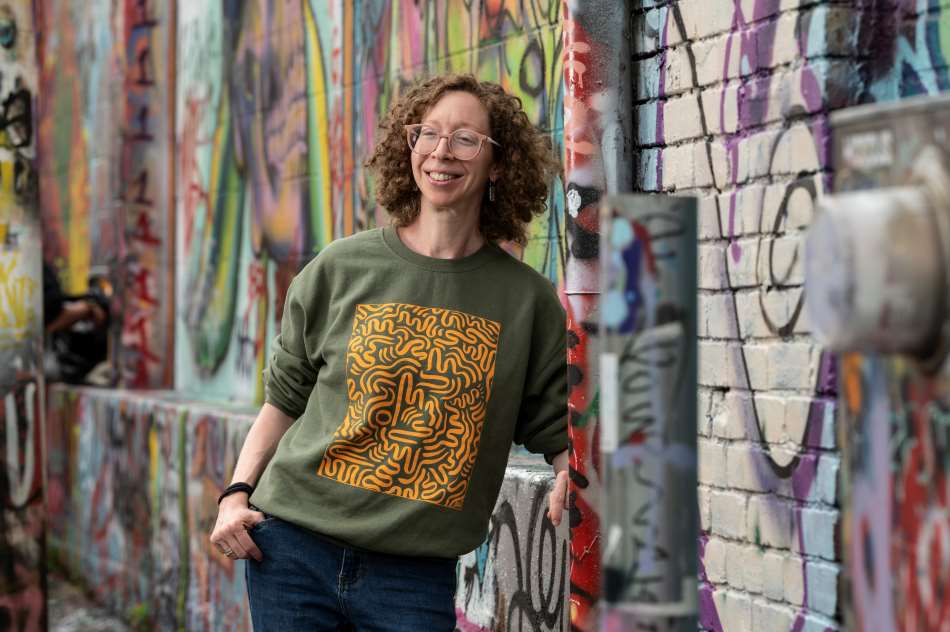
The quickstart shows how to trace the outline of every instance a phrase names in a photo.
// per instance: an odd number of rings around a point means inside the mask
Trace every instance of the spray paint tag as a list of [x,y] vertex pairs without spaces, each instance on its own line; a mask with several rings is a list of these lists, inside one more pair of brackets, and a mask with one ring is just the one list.
[[616,452],[619,442],[619,417],[618,384],[618,372],[619,364],[618,355],[614,353],[603,353],[600,357],[600,403],[599,407],[601,428],[600,437],[600,451],[606,453]]

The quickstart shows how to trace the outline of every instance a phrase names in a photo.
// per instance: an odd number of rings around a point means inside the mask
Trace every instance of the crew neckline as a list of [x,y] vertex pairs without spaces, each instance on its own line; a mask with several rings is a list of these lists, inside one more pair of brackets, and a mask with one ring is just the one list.
[[395,255],[411,264],[433,271],[448,272],[464,272],[473,270],[487,263],[496,253],[497,247],[486,240],[480,249],[473,253],[464,257],[452,259],[444,259],[426,256],[412,250],[403,243],[397,232],[395,225],[390,224],[384,227],[381,232],[382,239],[388,247]]

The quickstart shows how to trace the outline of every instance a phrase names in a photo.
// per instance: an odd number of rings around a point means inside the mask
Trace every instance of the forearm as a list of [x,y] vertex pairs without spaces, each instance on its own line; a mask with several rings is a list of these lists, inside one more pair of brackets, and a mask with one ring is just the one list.
[[265,403],[248,433],[238,458],[231,483],[245,482],[255,486],[264,469],[272,457],[281,438],[295,420],[271,404]]

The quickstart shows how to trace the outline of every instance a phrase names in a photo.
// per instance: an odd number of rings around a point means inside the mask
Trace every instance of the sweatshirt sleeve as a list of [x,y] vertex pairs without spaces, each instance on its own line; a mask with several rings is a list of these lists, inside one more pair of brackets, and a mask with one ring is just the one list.
[[291,283],[287,292],[279,333],[273,343],[271,356],[265,374],[265,401],[273,405],[292,418],[297,419],[304,411],[317,377],[317,370],[312,361],[312,344],[308,340],[308,335],[313,329],[315,315],[308,313],[305,304],[313,305],[315,301],[306,301],[302,296],[301,272]]
[[554,455],[566,449],[568,444],[567,427],[567,374],[566,319],[563,309],[552,292],[547,308],[540,311],[535,327],[535,342],[532,349],[514,439],[532,453]]

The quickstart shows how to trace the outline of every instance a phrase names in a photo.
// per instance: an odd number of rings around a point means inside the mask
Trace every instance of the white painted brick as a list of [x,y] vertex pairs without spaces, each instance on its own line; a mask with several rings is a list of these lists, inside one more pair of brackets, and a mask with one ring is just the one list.
[[796,35],[796,31],[802,16],[796,12],[782,15],[774,26],[774,39],[770,43],[771,57],[768,56],[768,50],[758,50],[761,67],[773,67],[784,64],[789,64],[800,58],[802,54]]
[[699,337],[725,338],[736,339],[739,333],[736,321],[736,311],[733,306],[734,299],[732,294],[725,292],[720,293],[704,293],[699,295],[697,301]]
[[754,414],[752,409],[750,396],[748,392],[735,390],[730,390],[725,396],[720,410],[713,420],[713,436],[725,439],[749,439],[746,429]]
[[[788,173],[788,171],[782,171],[771,168],[773,147],[778,140],[780,132],[773,130],[766,130],[754,134],[741,140],[737,145],[738,159],[738,166],[735,179],[737,183],[742,183],[752,179],[759,178],[777,173]],[[784,162],[790,164],[788,153],[790,150],[787,146],[783,158]],[[785,140],[790,147],[791,141]]]
[[728,35],[722,35],[711,39],[693,44],[692,49],[695,60],[695,66],[699,85],[704,86],[719,83],[727,78],[728,72],[726,65],[726,55],[728,51],[732,57],[736,57],[736,46],[728,47]]
[[698,203],[697,215],[698,224],[697,228],[698,232],[698,238],[702,240],[707,239],[717,239],[722,237],[721,231],[719,225],[719,214],[717,196],[706,195],[699,198]]
[[686,29],[688,33],[692,33],[690,39],[697,39],[720,33],[731,31],[734,19],[734,8],[725,5],[709,2],[705,0],[689,0],[692,5],[691,10],[696,17],[692,24],[696,32],[691,32],[689,25]]
[[[769,356],[774,345],[770,344],[747,344],[742,345],[742,353],[750,383],[742,385],[753,390],[764,390],[769,388]],[[746,375],[744,372],[741,378],[745,379]]]
[[788,501],[776,497],[764,495],[750,497],[748,504],[748,514],[746,539],[753,543],[781,549],[790,549],[794,540],[793,517],[792,508]]
[[689,94],[678,97],[671,98],[664,103],[664,135],[666,143],[675,143],[680,141],[699,137],[703,135],[703,131],[701,123],[699,98],[694,94]]
[[742,550],[742,562],[744,578],[744,586],[746,590],[756,594],[761,593],[763,589],[764,573],[764,552],[757,547],[753,546],[745,546]]
[[735,542],[725,542],[725,549],[726,582],[731,588],[745,590],[744,579],[744,544]]
[[722,189],[731,178],[731,162],[728,150],[723,142],[718,140],[712,140],[710,143],[710,150],[712,159],[713,175],[717,188]]
[[787,554],[780,553],[772,550],[766,550],[763,556],[762,566],[763,571],[762,594],[768,598],[777,601],[784,600],[785,583],[784,578],[784,565]]
[[784,631],[791,630],[793,625],[795,615],[793,611],[786,606],[775,604],[759,599],[752,600],[752,621],[750,630],[763,631]]
[[795,319],[800,320],[804,310],[803,299],[804,287],[776,288],[765,291],[763,287],[750,295],[748,308],[753,312],[750,316],[750,336],[778,336],[783,330],[787,336],[797,330],[794,326],[787,332],[788,325]]
[[663,102],[659,101],[650,101],[636,106],[635,115],[638,121],[637,128],[637,144],[639,148],[660,144],[661,140],[658,136],[660,129],[656,122],[659,120],[659,111],[663,106]]
[[732,538],[742,538],[745,534],[747,496],[738,493],[710,490],[711,514],[711,530],[714,534]]
[[805,580],[804,576],[805,564],[804,560],[796,556],[787,556],[784,561],[784,573],[785,601],[795,605],[803,605],[805,596]]
[[703,439],[698,439],[698,478],[700,483],[717,487],[723,487],[727,486],[726,455],[726,445],[719,442]]
[[795,545],[802,551],[798,551],[829,560],[835,560],[835,531],[838,519],[838,511],[809,507],[805,507],[800,510],[800,518],[803,543]]
[[738,344],[727,342],[700,340],[698,344],[699,352],[699,366],[698,373],[700,385],[712,387],[734,387],[745,386],[745,379],[741,369],[741,350]]
[[651,10],[635,17],[633,23],[634,37],[632,46],[634,55],[641,56],[656,52],[661,48],[661,38],[663,26],[667,15],[666,11]]
[[708,581],[715,584],[720,584],[726,581],[726,543],[722,539],[715,537],[710,537],[706,543],[703,558],[703,563]]
[[[665,96],[674,96],[694,87],[691,68],[686,47],[681,46],[666,50],[663,65],[664,76],[663,91]],[[658,70],[656,76],[660,76]]]
[[817,171],[823,168],[816,139],[812,136],[812,130],[804,123],[795,123],[778,138],[774,156],[771,166],[771,174],[794,174],[811,171]]
[[711,436],[712,432],[713,409],[721,405],[723,396],[721,392],[704,388],[699,388],[697,395],[697,424],[700,436]]
[[703,141],[692,144],[693,152],[692,162],[694,167],[693,180],[693,186],[698,187],[710,187],[714,185],[713,174],[713,163],[715,160],[712,144],[707,141]]
[[744,340],[755,338],[762,338],[773,337],[772,333],[767,326],[759,302],[759,291],[754,289],[735,292],[736,307],[740,337]]
[[709,488],[705,486],[701,485],[698,488],[699,514],[701,531],[707,534],[710,530],[711,520],[711,509],[709,497]]
[[818,459],[818,464],[816,480],[813,486],[813,499],[817,501],[830,505],[834,505],[837,500],[837,490],[838,474],[840,463],[840,458],[835,455],[823,455]]
[[838,623],[823,616],[809,613],[802,617],[803,624],[798,632],[835,632],[840,629]]
[[757,264],[761,242],[761,238],[741,238],[732,240],[729,246],[726,262],[730,287],[734,288],[755,287],[760,284],[760,280],[757,276],[758,271]]
[[768,346],[768,366],[767,389],[805,389],[814,387],[820,356],[820,348],[813,344],[792,342],[782,342]]
[[806,579],[808,591],[808,601],[809,608],[830,617],[834,617],[837,609],[837,585],[839,570],[839,565],[820,562],[813,562],[809,561],[806,568]]
[[[810,397],[790,397],[786,402],[786,408],[784,422],[785,431],[784,433],[787,441],[800,445],[804,444],[807,426],[812,400]],[[819,447],[828,447],[826,446],[816,446]]]
[[714,594],[714,599],[724,630],[735,631],[751,630],[751,602],[748,595],[731,590],[717,590]]
[[784,424],[786,398],[769,394],[755,394],[755,400],[760,422],[766,442],[774,444],[784,443],[785,439]]
[[724,246],[716,244],[699,244],[698,249],[698,288],[703,289],[716,290],[728,288]]
[[804,281],[803,263],[804,255],[803,233],[792,233],[794,234],[766,238],[759,244],[759,250],[757,278],[760,284],[768,288],[775,286],[800,286]]
[[756,458],[755,449],[752,444],[743,442],[728,445],[725,453],[727,473],[727,486],[733,489],[755,491],[760,487],[756,469]]
[[762,220],[763,202],[766,186],[759,184],[750,184],[720,196],[720,218],[725,234],[730,237],[754,235],[762,232]]

